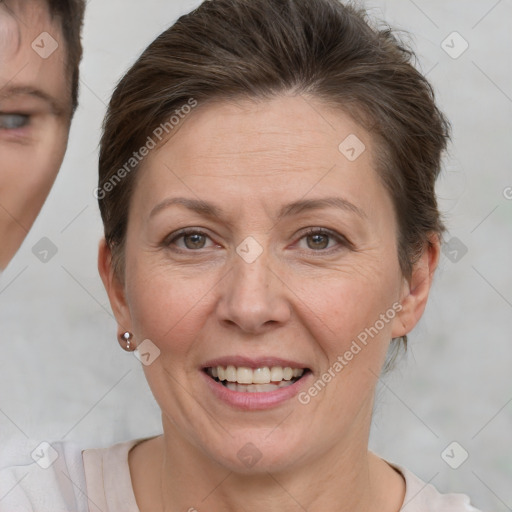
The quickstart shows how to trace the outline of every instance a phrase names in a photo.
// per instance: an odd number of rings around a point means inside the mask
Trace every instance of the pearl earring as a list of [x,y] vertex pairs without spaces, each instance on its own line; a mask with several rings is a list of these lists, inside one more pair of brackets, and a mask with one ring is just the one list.
[[135,350],[135,346],[133,345],[131,341],[133,337],[133,334],[129,332],[124,332],[126,333],[121,334],[119,338],[121,346],[125,351],[130,352],[131,352]]

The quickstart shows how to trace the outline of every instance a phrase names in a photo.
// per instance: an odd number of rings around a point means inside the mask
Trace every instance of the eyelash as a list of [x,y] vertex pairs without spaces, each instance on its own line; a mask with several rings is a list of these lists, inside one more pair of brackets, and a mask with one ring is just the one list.
[[[310,249],[313,253],[319,253],[328,254],[339,251],[342,248],[348,248],[353,249],[353,246],[351,242],[343,236],[332,231],[322,228],[310,228],[298,239],[301,240],[309,236],[318,235],[328,236],[332,239],[336,239],[342,247],[338,247],[327,249],[322,249],[318,250]],[[200,230],[191,228],[186,228],[170,235],[164,242],[165,247],[169,247],[178,240],[191,235],[198,235],[210,238],[208,234]],[[203,249],[188,249],[176,248],[177,252],[198,252]]]
[[[9,131],[14,130],[26,128],[30,124],[31,116],[26,114],[16,113],[4,113],[0,112],[0,130],[5,130]],[[4,118],[17,118],[18,122],[22,117],[23,123],[21,126],[7,127],[3,126]]]

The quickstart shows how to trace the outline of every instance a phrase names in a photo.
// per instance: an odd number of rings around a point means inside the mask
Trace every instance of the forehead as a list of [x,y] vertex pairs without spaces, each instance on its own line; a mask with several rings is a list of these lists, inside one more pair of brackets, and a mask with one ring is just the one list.
[[39,90],[45,95],[53,97],[63,111],[68,110],[71,103],[71,99],[66,68],[66,50],[61,27],[58,21],[51,18],[46,2],[25,0],[13,2],[0,2],[0,101],[10,96],[10,91],[35,89]]
[[[167,143],[150,153],[140,172],[135,194],[147,208],[170,196],[191,194],[203,198],[214,198],[237,209],[252,208],[259,201],[265,210],[274,208],[277,201],[292,201],[302,197],[315,198],[326,195],[332,195],[333,191],[343,192],[345,198],[369,211],[382,202],[389,203],[388,195],[382,184],[374,163],[374,143],[371,135],[347,115],[312,98],[293,96],[260,101],[221,102],[199,105],[184,121]],[[349,144],[360,154],[354,159],[352,153],[345,154]]]
[[[232,178],[236,176],[260,178],[302,174],[306,171],[321,175],[333,166],[361,173],[374,168],[373,149],[373,137],[347,114],[314,98],[301,95],[291,96],[283,95],[263,100],[246,99],[219,101],[201,104],[188,115],[168,141],[149,156],[148,163],[150,167],[158,167],[161,162],[171,162],[177,172],[183,171],[189,176],[195,175],[205,178],[210,175]],[[343,155],[343,141],[360,141],[355,149],[362,152],[357,162],[351,161]]]
[[12,10],[2,2],[0,2],[0,62],[1,62],[13,55],[18,51],[21,44],[21,36],[20,25],[16,18],[12,13]]
[[[218,101],[201,104],[184,119],[176,132],[156,153],[156,160],[170,156],[192,171],[213,169],[216,173],[236,169],[249,173],[253,167],[256,175],[261,176],[261,165],[268,164],[268,171],[299,171],[299,167],[321,170],[324,166],[331,167],[340,157],[339,145],[348,135],[356,133],[369,143],[370,135],[346,114],[324,104],[320,100],[302,95],[292,96],[283,95],[268,99],[258,100],[246,98],[235,100]],[[368,162],[369,153],[364,156]]]

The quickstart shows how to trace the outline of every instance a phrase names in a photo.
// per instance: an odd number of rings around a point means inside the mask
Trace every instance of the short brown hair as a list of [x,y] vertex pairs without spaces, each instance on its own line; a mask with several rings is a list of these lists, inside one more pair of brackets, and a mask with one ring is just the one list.
[[[441,156],[449,137],[449,124],[435,105],[433,89],[425,78],[411,63],[414,53],[398,40],[390,28],[372,26],[364,10],[332,0],[210,0],[179,20],[150,44],[117,86],[109,105],[100,146],[99,169],[100,190],[131,157],[134,150],[142,145],[149,134],[175,110],[192,98],[201,103],[213,100],[242,97],[267,98],[286,92],[309,94],[345,111],[372,133],[379,148],[376,157],[378,170],[393,200],[399,229],[398,255],[403,275],[409,276],[416,257],[425,247],[432,232],[441,234],[444,230],[438,209],[435,192],[435,182],[440,170]],[[135,169],[99,200],[106,240],[112,251],[116,270],[121,266],[130,202],[136,173]]]
[[70,78],[70,86],[72,98],[72,111],[74,112],[78,105],[79,83],[79,66],[82,56],[83,51],[81,41],[81,33],[85,10],[85,0],[46,0],[51,14],[52,18],[58,18],[63,34],[67,50],[67,65]]

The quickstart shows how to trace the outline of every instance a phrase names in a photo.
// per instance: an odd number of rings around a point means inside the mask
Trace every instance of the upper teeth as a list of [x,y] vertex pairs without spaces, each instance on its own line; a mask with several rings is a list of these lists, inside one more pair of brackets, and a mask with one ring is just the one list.
[[288,381],[293,378],[302,376],[304,369],[285,367],[265,367],[254,369],[246,367],[237,367],[230,365],[226,367],[221,366],[211,367],[206,371],[213,377],[217,377],[221,381],[237,382],[241,384],[265,384],[273,382],[279,382],[283,380]]

